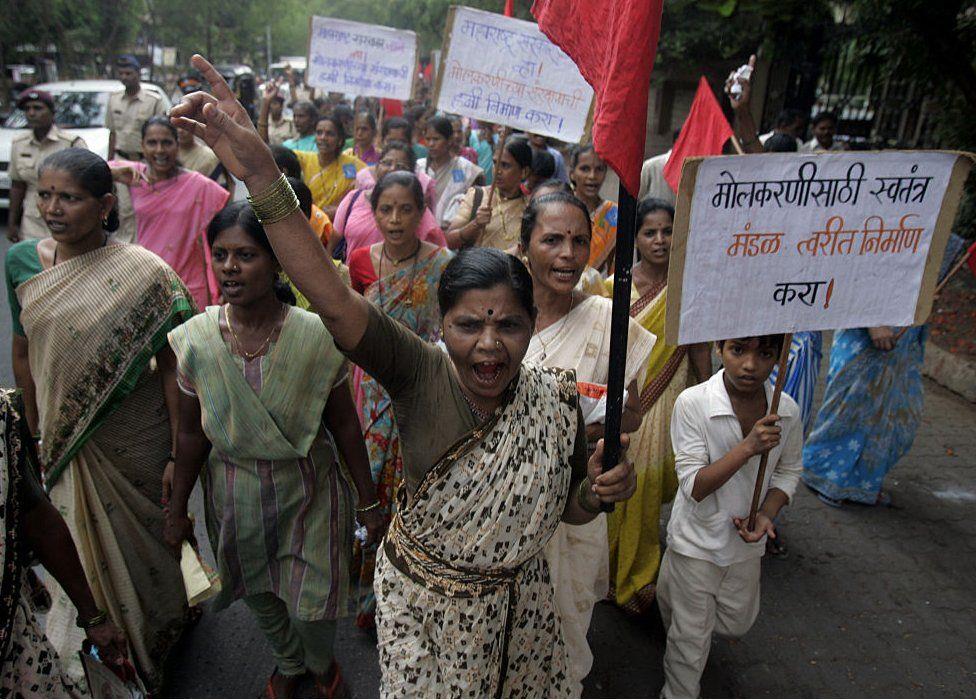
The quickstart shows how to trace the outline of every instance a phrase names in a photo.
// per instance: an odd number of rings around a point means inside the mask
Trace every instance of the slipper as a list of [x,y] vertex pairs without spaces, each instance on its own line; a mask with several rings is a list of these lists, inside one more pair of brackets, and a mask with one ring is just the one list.
[[819,500],[826,505],[835,508],[841,508],[843,504],[843,500],[839,499],[835,499],[825,495],[819,492],[815,492]]
[[788,555],[788,550],[785,543],[779,535],[776,539],[767,537],[766,541],[765,552],[767,555],[779,558],[786,558]]
[[312,674],[315,687],[319,697],[326,698],[348,697],[348,691],[344,684],[340,668],[337,662],[333,661],[330,669],[332,678],[328,685],[324,684],[316,674]]
[[[276,667],[268,679],[265,691],[265,697],[271,700],[276,700],[279,696],[274,692],[273,680],[276,675],[280,675],[278,672],[278,668]],[[300,677],[298,676],[294,677],[295,687],[292,688],[292,694],[287,695],[286,697],[293,697],[295,688]]]

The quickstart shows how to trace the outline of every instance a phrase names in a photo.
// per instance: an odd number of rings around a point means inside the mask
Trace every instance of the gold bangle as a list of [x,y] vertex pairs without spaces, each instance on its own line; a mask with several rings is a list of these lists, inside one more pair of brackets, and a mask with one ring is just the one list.
[[577,500],[582,509],[588,513],[593,514],[599,514],[602,510],[598,507],[595,509],[588,505],[586,499],[586,490],[590,482],[588,477],[585,477],[580,483],[580,485],[577,491]]
[[257,194],[248,196],[247,200],[251,205],[261,225],[268,225],[276,223],[286,218],[299,208],[299,202],[285,175],[281,174],[268,188]]
[[361,508],[356,508],[355,511],[358,514],[364,514],[376,509],[380,507],[380,502],[378,499],[366,506]]

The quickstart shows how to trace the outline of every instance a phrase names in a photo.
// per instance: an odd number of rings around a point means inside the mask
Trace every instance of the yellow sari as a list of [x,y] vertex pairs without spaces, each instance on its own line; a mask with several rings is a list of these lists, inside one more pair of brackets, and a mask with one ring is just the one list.
[[356,187],[356,174],[367,165],[354,156],[342,154],[328,165],[324,167],[319,163],[318,152],[305,152],[295,151],[302,168],[302,178],[311,191],[314,204],[322,209],[337,206],[348,192]]
[[[629,454],[637,474],[637,491],[628,501],[617,504],[614,512],[608,515],[608,537],[610,552],[611,599],[628,614],[640,615],[647,611],[654,599],[656,578],[661,558],[659,527],[662,503],[672,500],[677,490],[677,482],[670,436],[670,418],[677,396],[688,386],[689,362],[684,349],[664,343],[666,286],[642,296],[632,286],[631,295],[631,316],[643,327],[659,338],[651,353],[641,390],[641,410],[645,414],[640,428],[632,434]],[[606,281],[607,290],[612,294],[613,278]]]

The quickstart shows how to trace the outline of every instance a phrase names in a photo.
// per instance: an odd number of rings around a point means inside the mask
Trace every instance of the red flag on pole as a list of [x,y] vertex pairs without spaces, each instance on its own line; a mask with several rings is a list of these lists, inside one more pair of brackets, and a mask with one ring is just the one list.
[[674,145],[669,159],[664,169],[664,177],[672,189],[677,191],[682,166],[686,157],[720,155],[726,141],[733,136],[733,132],[705,77],[701,77],[697,91],[688,116],[683,125],[678,139]]
[[514,17],[514,0],[506,0],[504,10],[504,16],[510,17]]
[[541,30],[573,59],[584,78],[594,88],[596,99],[592,136],[595,150],[617,173],[629,192],[636,194],[639,190],[640,170],[643,161],[649,86],[660,31],[663,0],[535,0],[532,10]]

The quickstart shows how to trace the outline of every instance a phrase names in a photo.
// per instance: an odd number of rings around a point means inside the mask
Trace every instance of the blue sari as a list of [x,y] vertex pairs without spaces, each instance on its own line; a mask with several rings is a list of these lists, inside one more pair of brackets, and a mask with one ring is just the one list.
[[[822,332],[818,331],[794,332],[790,348],[786,376],[783,391],[796,401],[801,411],[801,417],[805,435],[811,430],[814,415],[813,408],[813,400],[819,374],[822,355]],[[775,384],[779,368],[775,366],[769,380]]]
[[807,485],[829,498],[875,505],[887,472],[910,450],[922,416],[923,394],[921,370],[928,331],[927,326],[916,326],[908,329],[890,352],[875,350],[866,329],[839,330],[834,337],[824,402],[803,452],[804,470],[803,479]]

